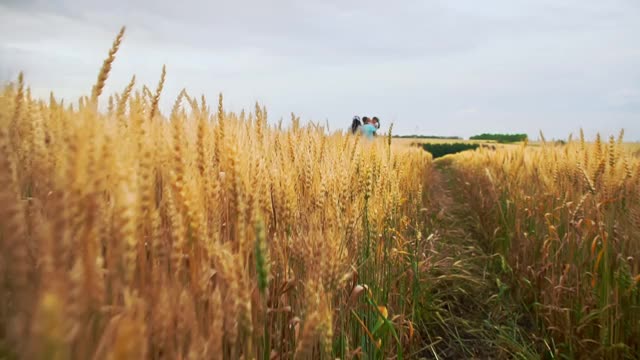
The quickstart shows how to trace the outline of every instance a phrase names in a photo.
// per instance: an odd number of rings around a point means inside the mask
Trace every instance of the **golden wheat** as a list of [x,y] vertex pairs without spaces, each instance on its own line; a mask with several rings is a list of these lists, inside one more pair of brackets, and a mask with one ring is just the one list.
[[[420,150],[394,146],[389,139],[367,143],[316,124],[302,125],[294,114],[291,128],[270,125],[265,107],[256,104],[254,113],[235,114],[225,111],[220,93],[217,112],[212,115],[203,96],[200,104],[182,90],[169,116],[164,116],[158,106],[166,74],[164,67],[155,93],[134,90],[135,76],[123,91],[110,98],[107,112],[99,112],[97,104],[124,35],[124,28],[116,38],[89,97],[80,98],[77,109],[50,96],[48,104],[31,98],[21,75],[17,83],[5,86],[0,97],[0,224],[2,291],[0,306],[0,332],[10,353],[22,358],[132,359],[149,358],[304,358],[360,352],[394,354],[402,344],[378,336],[362,350],[361,338],[376,321],[374,304],[381,304],[410,319],[411,300],[385,295],[391,293],[408,294],[411,281],[397,281],[406,275],[386,272],[373,276],[374,270],[388,265],[391,249],[420,252],[409,240],[426,199],[418,195],[428,180],[430,156]],[[346,308],[352,289],[364,285],[373,290]],[[408,267],[409,258],[396,257],[391,260],[396,269]],[[406,235],[392,243],[377,235],[392,232]],[[404,324],[397,324],[396,332],[405,332]],[[356,318],[365,318],[365,329]]]
[[640,275],[640,228],[634,218],[640,211],[639,160],[624,148],[620,134],[618,141],[611,135],[608,146],[603,145],[598,134],[593,144],[587,143],[581,130],[579,141],[570,141],[561,147],[548,143],[536,148],[524,146],[500,151],[481,150],[456,156],[454,164],[462,181],[476,183],[466,194],[465,199],[478,215],[478,230],[491,248],[505,256],[517,276],[517,292],[536,305],[535,310],[543,325],[568,356],[582,358],[593,356],[608,358],[632,358],[640,349],[639,337]]

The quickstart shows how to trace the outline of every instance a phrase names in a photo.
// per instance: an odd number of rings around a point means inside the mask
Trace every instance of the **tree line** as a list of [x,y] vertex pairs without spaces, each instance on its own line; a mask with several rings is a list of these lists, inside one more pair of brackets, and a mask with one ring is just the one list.
[[424,143],[419,145],[426,151],[432,154],[433,158],[437,158],[442,157],[449,154],[453,154],[468,150],[473,150],[477,149],[480,145],[479,144],[459,143]]
[[472,136],[471,135],[470,140],[488,140],[495,141],[499,143],[510,143],[524,141],[528,138],[527,134],[495,134],[483,133],[483,134]]
[[427,139],[435,139],[454,140],[461,140],[462,138],[458,136],[445,136],[425,135],[417,135],[413,134],[415,135],[394,135],[393,138],[406,138]]

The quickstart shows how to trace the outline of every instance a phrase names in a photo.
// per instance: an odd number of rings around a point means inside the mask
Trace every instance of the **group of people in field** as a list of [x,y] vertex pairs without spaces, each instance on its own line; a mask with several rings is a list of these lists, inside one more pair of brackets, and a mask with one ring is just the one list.
[[374,116],[375,117],[370,118],[366,116],[362,117],[362,121],[359,116],[354,116],[351,127],[351,131],[353,135],[359,134],[363,135],[366,139],[373,139],[376,135],[377,130],[380,128],[380,122],[378,118]]

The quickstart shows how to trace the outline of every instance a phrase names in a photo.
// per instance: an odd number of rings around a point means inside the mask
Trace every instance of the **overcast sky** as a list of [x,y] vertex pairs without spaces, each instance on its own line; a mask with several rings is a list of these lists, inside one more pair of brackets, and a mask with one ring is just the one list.
[[271,122],[294,112],[305,120],[328,121],[333,129],[348,127],[353,115],[378,115],[385,130],[392,121],[395,133],[469,136],[481,132],[526,132],[536,139],[539,129],[549,138],[562,138],[582,127],[591,135],[597,130],[610,135],[625,127],[627,140],[640,140],[640,0],[447,0],[399,1],[301,0],[237,1],[201,0],[187,1],[139,0],[0,0],[0,80],[7,81],[23,70],[34,94],[47,97],[50,90],[69,101],[89,92],[116,33],[123,24],[128,28],[107,85],[107,93],[123,89],[133,74],[150,87],[156,86],[163,63],[169,69],[162,104],[166,110],[183,87],[196,96],[203,93],[214,103],[217,93],[223,92],[228,109],[252,108],[256,100],[267,106]]

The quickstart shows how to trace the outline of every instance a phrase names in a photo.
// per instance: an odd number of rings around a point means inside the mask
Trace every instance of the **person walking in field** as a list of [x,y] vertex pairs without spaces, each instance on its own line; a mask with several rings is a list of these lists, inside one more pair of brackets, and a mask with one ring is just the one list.
[[366,139],[371,140],[373,139],[376,134],[377,128],[373,125],[372,120],[367,117],[363,117],[363,122],[364,124],[361,128],[361,132]]

